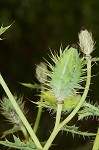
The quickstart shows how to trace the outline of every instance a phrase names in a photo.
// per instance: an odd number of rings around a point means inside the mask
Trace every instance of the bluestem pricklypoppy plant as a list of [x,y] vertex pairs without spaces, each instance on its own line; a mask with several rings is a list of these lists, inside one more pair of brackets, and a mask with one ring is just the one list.
[[[15,125],[11,130],[5,131],[3,137],[11,133],[13,133],[19,130],[19,126],[25,137],[25,141],[21,141],[21,139],[13,135],[14,142],[10,142],[5,139],[5,141],[0,141],[0,144],[10,147],[18,149],[31,150],[39,149],[40,150],[48,150],[50,147],[53,141],[59,132],[60,131],[71,132],[73,136],[76,134],[84,136],[97,136],[94,143],[93,150],[99,150],[99,128],[97,134],[94,133],[82,132],[74,125],[70,125],[72,126],[67,125],[76,114],[78,115],[78,120],[82,120],[82,119],[90,116],[94,116],[99,117],[99,107],[91,104],[86,99],[89,89],[91,78],[91,62],[99,60],[99,58],[91,58],[90,54],[94,49],[94,42],[91,33],[86,30],[82,30],[79,35],[79,43],[80,49],[85,55],[81,57],[77,49],[73,47],[66,47],[64,51],[61,46],[59,54],[55,54],[51,52],[51,59],[52,63],[47,62],[49,67],[47,68],[46,64],[41,62],[36,69],[36,76],[40,83],[40,85],[37,84],[23,83],[23,85],[32,88],[30,89],[38,88],[41,92],[40,96],[40,100],[36,103],[39,107],[33,130],[25,116],[26,112],[24,109],[24,103],[21,98],[14,97],[10,91],[4,80],[0,74],[0,83],[5,91],[8,97],[4,97],[1,101],[1,113],[12,123],[17,125],[17,129]],[[37,130],[38,128],[43,106],[51,110],[52,108],[56,112],[55,125],[51,134],[49,138],[46,142],[41,143],[36,135]],[[5,27],[2,26],[0,30],[0,35],[11,26]],[[64,120],[61,116],[62,112],[67,112],[67,116]],[[81,82],[85,80],[85,88]],[[80,89],[85,90],[80,94]]]

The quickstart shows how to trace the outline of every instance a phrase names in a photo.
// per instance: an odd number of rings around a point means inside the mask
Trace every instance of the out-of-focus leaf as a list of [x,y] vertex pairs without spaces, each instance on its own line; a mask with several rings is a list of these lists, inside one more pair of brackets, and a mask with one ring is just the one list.
[[99,61],[99,58],[95,57],[91,59],[91,62],[94,62]]
[[34,89],[40,89],[41,87],[41,85],[37,84],[25,83],[19,83],[22,85],[29,88]]
[[[3,27],[3,25],[1,26],[0,31],[0,35],[4,33],[7,29],[9,29],[12,24],[6,27]],[[1,38],[1,40],[2,40],[2,39]]]

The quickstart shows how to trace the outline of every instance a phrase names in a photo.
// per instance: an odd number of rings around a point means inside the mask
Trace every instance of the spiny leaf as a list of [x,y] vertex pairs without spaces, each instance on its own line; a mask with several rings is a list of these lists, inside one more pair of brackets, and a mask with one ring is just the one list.
[[30,140],[28,144],[24,143],[25,142],[20,141],[20,139],[13,135],[14,141],[15,142],[11,142],[6,139],[4,140],[6,141],[0,141],[0,145],[1,144],[8,147],[13,148],[24,150],[36,150],[36,147],[33,141]]
[[95,107],[95,106],[90,104],[90,103],[85,102],[83,105],[83,109],[78,112],[78,120],[82,120],[84,118],[88,118],[89,116],[96,117],[94,116],[98,117],[97,116],[99,117],[99,106]]
[[48,74],[50,78],[48,85],[55,97],[57,101],[64,101],[67,96],[72,93],[74,89],[79,89],[81,87],[79,83],[80,83],[81,79],[82,71],[83,73],[82,66],[83,68],[82,60],[79,56],[77,49],[73,48],[69,48],[67,47],[64,51],[60,50],[60,56],[52,54],[52,60],[55,64],[55,66],[54,66],[49,63],[49,66],[51,69]]
[[94,133],[83,132],[78,130],[78,127],[74,126],[76,125],[71,126],[67,126],[67,125],[60,130],[62,130],[67,132],[71,132],[73,135],[73,137],[75,133],[76,134],[84,136],[96,136],[96,134]]

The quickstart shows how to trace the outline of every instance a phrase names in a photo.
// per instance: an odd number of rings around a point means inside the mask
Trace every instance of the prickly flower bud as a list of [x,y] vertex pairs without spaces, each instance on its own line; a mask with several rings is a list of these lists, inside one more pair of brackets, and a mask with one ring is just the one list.
[[72,48],[67,47],[63,52],[60,48],[60,51],[59,56],[57,53],[56,55],[52,54],[52,60],[55,64],[54,66],[49,63],[49,67],[51,68],[51,71],[48,72],[49,77],[49,81],[48,81],[47,85],[49,89],[53,94],[58,104],[61,103],[63,103],[67,97],[73,93],[74,89],[78,89],[82,87],[80,85],[82,70],[82,60],[79,56],[77,49],[70,47]]
[[[8,121],[14,124],[16,124],[20,126],[24,125],[23,124],[20,118],[16,112],[10,100],[6,97],[4,97],[1,101],[1,105],[0,103],[1,107],[1,111],[2,115],[4,115],[7,119]],[[24,114],[26,114],[26,112],[24,108],[24,104],[25,104],[23,101],[23,97],[19,97],[18,99],[15,95],[15,98],[17,102],[17,103],[22,111],[23,111]]]
[[84,54],[88,56],[89,54],[90,56],[90,53],[94,50],[94,46],[95,44],[92,37],[92,33],[87,31],[86,28],[85,30],[81,30],[81,31],[78,36],[79,36],[79,45],[81,50]]

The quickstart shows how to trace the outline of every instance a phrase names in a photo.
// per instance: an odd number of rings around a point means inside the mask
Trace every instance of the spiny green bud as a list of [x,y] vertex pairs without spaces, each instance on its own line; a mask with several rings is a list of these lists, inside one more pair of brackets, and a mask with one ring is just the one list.
[[79,45],[81,50],[86,56],[90,56],[90,54],[94,49],[94,45],[95,45],[94,41],[92,37],[92,33],[85,29],[86,30],[80,30],[82,31],[78,34],[79,38]]
[[55,64],[55,66],[54,66],[49,63],[49,67],[51,68],[51,72],[50,70],[48,74],[49,75],[49,79],[48,84],[49,90],[51,90],[53,94],[56,99],[57,103],[63,103],[66,98],[72,93],[73,93],[74,89],[79,89],[81,87],[79,83],[80,83],[81,79],[82,71],[82,60],[79,56],[77,49],[70,47],[72,48],[68,48],[68,46],[63,52],[60,48],[60,52],[59,56],[58,54],[54,55],[53,53],[51,58],[52,60]]
[[[7,119],[8,121],[14,124],[16,124],[20,126],[23,126],[23,124],[20,118],[16,112],[10,100],[6,97],[4,97],[1,101],[1,105],[0,103],[1,107],[1,111],[2,115],[4,115]],[[23,97],[16,98],[18,97],[16,95],[15,98],[17,102],[17,103],[24,114],[26,114],[26,110],[24,109],[24,105],[25,103],[23,101]]]

